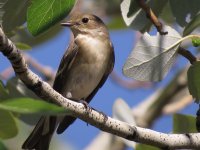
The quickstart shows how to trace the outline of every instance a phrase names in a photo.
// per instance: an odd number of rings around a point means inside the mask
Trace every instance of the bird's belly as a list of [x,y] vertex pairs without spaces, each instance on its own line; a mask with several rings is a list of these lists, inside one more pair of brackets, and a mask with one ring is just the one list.
[[66,89],[66,97],[69,97],[67,96],[70,92],[72,99],[77,100],[83,99],[89,96],[92,92],[97,86],[102,78],[105,71],[104,68],[103,64],[96,63],[90,64],[86,63],[82,63],[75,67],[72,66],[72,68],[74,69],[70,70],[70,74],[67,76],[69,77],[66,86],[68,86],[64,89]]

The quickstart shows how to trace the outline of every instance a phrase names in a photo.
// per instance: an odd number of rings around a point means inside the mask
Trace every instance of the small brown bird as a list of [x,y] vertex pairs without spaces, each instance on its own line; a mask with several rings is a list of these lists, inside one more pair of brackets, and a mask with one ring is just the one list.
[[[53,87],[54,89],[65,97],[77,101],[83,100],[88,103],[89,103],[99,89],[104,83],[111,72],[113,68],[114,64],[114,51],[109,35],[108,31],[105,25],[101,19],[94,15],[88,14],[75,14],[70,17],[69,21],[61,24],[64,26],[69,26],[74,36],[74,40],[70,44],[62,59],[56,75]],[[48,116],[43,116],[39,121],[34,129],[21,148],[26,149],[48,150],[51,138],[57,127],[57,133],[60,134],[74,122],[76,118],[69,116],[62,117],[54,116],[46,117]]]

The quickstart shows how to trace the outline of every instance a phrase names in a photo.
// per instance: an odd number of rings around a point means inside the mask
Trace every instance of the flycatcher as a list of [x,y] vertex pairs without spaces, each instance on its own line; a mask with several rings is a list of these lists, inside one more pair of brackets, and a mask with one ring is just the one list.
[[[70,44],[62,59],[56,75],[53,87],[54,89],[65,97],[77,101],[83,100],[88,103],[89,103],[99,89],[104,83],[111,72],[113,68],[114,64],[114,51],[109,35],[108,31],[105,25],[101,19],[94,15],[88,14],[75,14],[70,17],[69,21],[61,24],[70,28],[74,36],[73,40]],[[57,129],[57,133],[60,134],[74,122],[76,118],[69,116],[60,117],[56,116],[42,116],[34,129],[21,148],[26,149],[48,150],[51,138],[55,130]]]

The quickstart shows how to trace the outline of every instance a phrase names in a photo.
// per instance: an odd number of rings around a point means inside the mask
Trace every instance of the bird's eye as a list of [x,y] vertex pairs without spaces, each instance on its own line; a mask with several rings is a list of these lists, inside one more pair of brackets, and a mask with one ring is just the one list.
[[86,23],[90,20],[87,18],[83,18],[82,21],[84,23]]

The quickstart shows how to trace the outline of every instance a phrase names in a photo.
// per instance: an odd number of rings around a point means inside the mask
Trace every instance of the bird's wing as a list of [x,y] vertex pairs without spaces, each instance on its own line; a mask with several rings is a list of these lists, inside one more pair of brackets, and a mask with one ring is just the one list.
[[60,63],[55,79],[53,86],[54,91],[55,90],[61,94],[63,93],[60,93],[63,90],[61,89],[65,86],[62,84],[66,84],[65,80],[67,79],[66,75],[69,74],[66,72],[68,72],[71,66],[71,65],[75,59],[76,56],[78,51],[78,47],[75,43],[74,40],[72,40],[68,48],[63,56],[63,57]]
[[[95,95],[99,89],[100,88],[101,88],[103,84],[104,84],[108,77],[111,72],[112,72],[114,65],[115,60],[114,49],[111,43],[112,48],[111,49],[111,53],[109,63],[107,66],[107,68],[104,75],[103,76],[101,80],[98,85],[93,91],[85,100],[85,101],[89,103]],[[64,132],[66,128],[70,127],[68,126],[70,125],[74,122],[76,118],[69,116],[65,116],[63,120],[60,123],[57,129],[57,133],[60,134]]]

